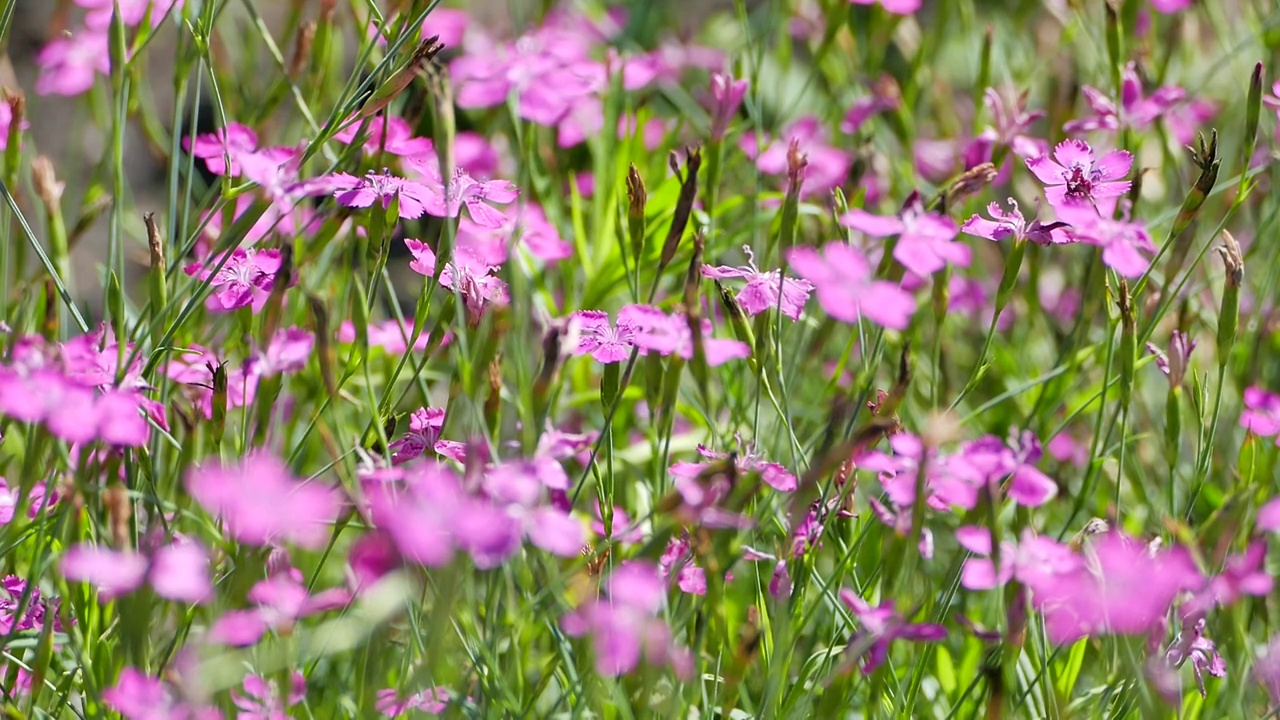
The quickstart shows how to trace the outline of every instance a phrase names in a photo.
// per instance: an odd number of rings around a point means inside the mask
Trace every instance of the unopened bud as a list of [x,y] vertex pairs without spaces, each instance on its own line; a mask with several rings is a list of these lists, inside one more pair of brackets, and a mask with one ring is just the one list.
[[700,147],[686,148],[686,159],[685,170],[681,178],[677,155],[673,152],[668,159],[673,170],[681,180],[681,188],[671,225],[662,249],[659,267],[660,272],[667,267],[675,255],[688,224],[692,212],[697,190],[697,176],[702,160]]
[[1120,386],[1122,406],[1127,413],[1131,402],[1136,363],[1136,321],[1129,287],[1126,279],[1121,278],[1117,299],[1121,324],[1121,341],[1119,349],[1120,373]]
[[957,206],[966,199],[979,193],[993,182],[998,173],[996,166],[989,162],[984,162],[966,171],[948,186],[945,195],[945,208],[951,208]]
[[646,225],[645,227],[645,209],[647,202],[647,193],[642,179],[635,165],[631,163],[627,176],[626,183],[628,202],[628,211],[627,216],[629,240],[633,259],[638,263],[644,252]]
[[37,195],[49,213],[60,213],[60,202],[65,188],[65,184],[57,180],[53,163],[47,156],[39,155],[32,162],[32,181]]
[[1220,366],[1225,364],[1229,353],[1234,344],[1238,324],[1240,287],[1243,281],[1244,272],[1242,251],[1238,243],[1228,231],[1224,230],[1222,234],[1223,240],[1222,245],[1216,249],[1223,259],[1227,274],[1218,321],[1217,350]]
[[167,268],[162,237],[153,213],[146,213],[143,218],[147,230],[150,259],[150,269],[149,286],[151,298],[152,310],[156,317],[160,317],[167,305],[167,287],[166,278]]
[[713,105],[712,112],[712,123],[710,133],[712,141],[722,140],[734,115],[738,110],[748,89],[748,81],[744,79],[735,79],[730,75],[718,73],[714,73],[711,78],[711,89]]
[[1227,287],[1239,288],[1243,281],[1244,272],[1242,252],[1241,247],[1229,231],[1223,230],[1222,235],[1222,245],[1216,249],[1222,258],[1227,272]]

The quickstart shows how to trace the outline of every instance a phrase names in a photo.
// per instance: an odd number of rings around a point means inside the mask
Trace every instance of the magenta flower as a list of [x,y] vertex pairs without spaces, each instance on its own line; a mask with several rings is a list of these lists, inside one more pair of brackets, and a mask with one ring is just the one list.
[[[380,347],[388,353],[398,355],[406,352],[408,342],[412,335],[412,330],[401,325],[394,318],[381,322],[372,322],[367,327],[367,339],[370,347]],[[356,339],[355,325],[350,321],[343,321],[335,335],[338,342],[347,344],[354,343]],[[426,349],[430,339],[426,332],[420,334],[414,344],[414,350],[420,352]]]
[[74,381],[51,367],[31,369],[0,366],[0,416],[8,416],[22,422],[44,424],[51,434],[70,443],[81,444],[99,440],[110,445],[135,447],[145,445],[151,436],[146,417],[153,416],[161,422],[164,414],[139,392],[133,390],[109,389],[101,393],[92,386]]
[[192,263],[184,268],[185,273],[209,284],[211,291],[205,302],[206,308],[212,312],[227,312],[244,307],[252,307],[253,312],[260,312],[265,306],[281,264],[280,250],[272,249],[261,250],[237,248],[215,273],[221,259],[210,258]]
[[990,530],[986,527],[970,526],[962,526],[956,530],[955,537],[962,548],[979,557],[970,557],[965,560],[962,570],[961,583],[965,588],[977,591],[1005,586],[1014,575],[1016,551],[1016,544],[1006,541],[1001,543],[1000,565],[997,569],[992,558],[993,548]]
[[[972,168],[984,162],[994,161],[997,148],[1006,148],[1019,157],[1029,158],[1047,154],[1049,147],[1046,141],[1029,134],[1031,126],[1046,114],[1041,111],[1026,111],[1027,96],[1025,92],[1017,95],[1008,90],[1000,91],[989,87],[984,91],[983,102],[992,119],[992,124],[980,133],[968,143],[963,152],[966,168]],[[1007,165],[1002,164],[997,182],[1002,182],[1007,176],[1006,171]]]
[[1073,204],[1097,205],[1097,201],[1103,201],[1097,208],[1104,213],[1109,213],[1115,207],[1115,199],[1129,191],[1131,183],[1120,179],[1130,172],[1133,157],[1126,151],[1113,151],[1095,160],[1093,149],[1085,141],[1070,139],[1060,143],[1054,150],[1052,160],[1047,154],[1027,159],[1026,164],[1035,176],[1046,185],[1045,192],[1050,205],[1059,210]]
[[[219,365],[218,359],[208,350],[199,346],[193,346],[177,353],[166,365],[165,373],[171,381],[185,385],[193,397],[194,405],[207,420],[213,417],[213,369]],[[243,368],[223,364],[227,377],[227,410],[252,405],[256,397],[258,376],[245,373]]]
[[1126,128],[1144,130],[1162,118],[1169,126],[1179,144],[1192,143],[1196,127],[1214,116],[1214,108],[1204,101],[1194,100],[1186,103],[1186,92],[1179,86],[1163,86],[1148,97],[1144,95],[1134,62],[1129,62],[1122,71],[1122,95],[1119,107],[1102,91],[1087,85],[1082,90],[1093,112],[1093,116],[1067,122],[1063,128],[1066,133],[1078,133],[1094,131],[1116,131]]
[[889,648],[892,642],[899,639],[914,642],[936,642],[948,636],[945,627],[937,624],[919,624],[907,622],[896,609],[892,600],[886,599],[877,607],[872,607],[851,589],[844,588],[839,591],[839,598],[853,614],[859,627],[848,643],[849,651],[860,659],[863,673],[869,675],[887,660]]
[[423,407],[416,410],[411,414],[409,431],[398,440],[389,445],[393,465],[399,465],[421,456],[429,448],[434,450],[445,420],[445,410]]
[[1058,222],[1043,224],[1037,218],[1028,223],[1022,214],[1015,200],[1010,197],[1007,201],[1012,209],[1006,213],[998,203],[993,202],[988,205],[987,211],[991,218],[990,220],[975,214],[961,226],[960,232],[976,237],[997,241],[1011,238],[1014,242],[1031,241],[1041,245],[1046,245],[1067,242],[1068,240],[1061,238],[1060,228],[1066,227],[1066,223]]
[[[1271,437],[1280,433],[1280,395],[1273,394],[1255,385],[1245,390],[1243,397],[1244,409],[1241,414],[1239,422],[1241,426],[1250,432],[1262,437]],[[1276,445],[1280,445],[1279,437]]]
[[59,614],[60,600],[43,598],[38,588],[32,587],[22,615],[18,616],[19,606],[24,595],[28,594],[28,583],[17,577],[10,575],[0,581],[0,632],[7,634],[28,631],[41,631],[44,627],[47,619],[52,619],[54,632],[63,632],[63,627]]
[[1204,674],[1220,678],[1226,675],[1226,662],[1217,651],[1215,643],[1204,636],[1205,624],[1204,618],[1200,618],[1192,623],[1184,622],[1182,630],[1166,652],[1166,662],[1173,667],[1181,667],[1187,660],[1191,661],[1197,688],[1202,697],[1206,696]]
[[234,704],[238,710],[237,720],[287,720],[288,716],[284,709],[301,703],[306,693],[306,681],[302,673],[295,671],[290,676],[290,687],[286,698],[282,700],[273,684],[260,675],[252,674],[245,677],[240,691],[232,690],[231,695]]
[[892,254],[906,269],[921,277],[926,277],[950,264],[967,267],[971,260],[970,249],[962,243],[954,242],[957,232],[955,224],[947,217],[924,211],[917,195],[913,195],[899,216],[889,217],[872,215],[860,209],[853,209],[840,218],[841,224],[875,237],[900,236]]
[[1254,663],[1253,674],[1255,680],[1261,684],[1270,697],[1272,705],[1280,705],[1280,634],[1271,639],[1258,656]]
[[851,4],[867,5],[878,4],[888,12],[899,15],[909,15],[913,14],[921,8],[924,0],[849,0]]
[[[721,460],[732,457],[739,474],[758,473],[766,484],[781,492],[790,492],[796,489],[797,481],[794,475],[783,466],[777,463],[766,461],[756,452],[754,443],[743,443],[740,437],[735,436],[738,446],[737,452],[729,453],[712,451],[700,443],[697,448],[698,453],[709,460]],[[671,474],[677,478],[688,480],[695,478],[712,463],[708,462],[694,463],[679,461],[670,467]],[[681,480],[676,480],[678,488]]]
[[[407,158],[435,158],[433,141],[428,138],[414,137],[409,123],[401,117],[386,114],[371,119],[366,130],[368,134],[360,143],[361,147],[366,155],[372,155],[382,151],[392,155]],[[361,121],[357,119],[347,120],[346,126],[334,135],[332,139],[349,145],[355,143],[361,126]],[[458,12],[438,9],[431,13],[431,18],[442,12]]]
[[395,688],[380,689],[377,694],[376,708],[382,716],[392,718],[400,717],[413,710],[432,715],[438,715],[444,712],[451,697],[450,691],[442,687],[433,687],[402,698]]
[[490,203],[502,205],[514,201],[519,194],[514,184],[501,180],[478,181],[461,168],[455,169],[452,177],[447,183],[441,178],[438,163],[432,160],[410,160],[409,165],[419,176],[427,192],[425,203],[426,212],[437,217],[458,217],[464,206],[473,222],[484,228],[500,228],[508,219],[506,215],[492,207]]
[[420,183],[390,174],[389,170],[384,170],[381,174],[371,171],[362,177],[355,177],[345,173],[336,173],[330,177],[335,187],[333,194],[339,204],[354,208],[368,208],[377,205],[385,211],[394,199],[399,198],[398,214],[400,218],[411,219],[419,218],[438,202],[433,192]]
[[1168,14],[1175,13],[1190,6],[1194,0],[1151,0],[1151,4],[1159,13]]
[[1160,371],[1168,377],[1171,386],[1181,386],[1192,354],[1198,342],[1181,331],[1175,329],[1171,335],[1169,350],[1167,355],[1152,343],[1146,343],[1146,350],[1154,355],[1156,364]]
[[619,310],[616,327],[610,325],[607,313],[597,310],[582,310],[571,314],[570,320],[578,335],[578,344],[569,350],[572,355],[590,355],[598,361],[605,364],[617,363],[628,358],[633,348],[637,347],[637,337],[644,336],[646,349],[654,349],[667,355],[674,350],[674,342],[669,347],[664,343],[654,343],[653,337],[662,337],[669,324],[669,318],[657,308],[645,305],[628,305]]
[[150,24],[153,28],[159,26],[169,12],[179,17],[185,0],[75,0],[75,4],[87,10],[85,21],[90,29],[105,31],[109,26],[114,7],[118,6],[122,23],[128,27],[137,27],[150,14]]
[[216,175],[227,175],[238,178],[243,172],[242,163],[246,161],[252,162],[252,157],[257,151],[258,139],[256,133],[249,127],[233,122],[211,134],[200,135],[193,138],[184,138],[183,147],[195,157],[203,159],[209,171]]
[[633,560],[622,564],[613,571],[606,582],[607,600],[590,600],[564,616],[560,624],[566,634],[577,637],[588,635],[592,637],[596,669],[600,674],[615,677],[629,673],[638,667],[642,657],[653,666],[669,665],[679,677],[687,679],[694,669],[688,650],[673,643],[671,631],[667,624],[656,617],[665,600],[666,586],[657,568],[646,562]]
[[291,327],[278,330],[272,338],[265,351],[256,353],[246,361],[245,374],[261,377],[269,377],[287,373],[296,373],[304,368],[312,355],[315,339],[312,333],[301,328]]
[[1143,253],[1155,254],[1158,249],[1143,224],[1122,219],[1114,219],[1100,215],[1091,205],[1067,204],[1057,208],[1062,219],[1071,225],[1069,234],[1074,240],[1102,248],[1103,263],[1121,275],[1130,278],[1141,276],[1148,269],[1150,262]]
[[[472,318],[478,318],[490,303],[503,306],[509,302],[508,289],[505,282],[492,274],[500,268],[489,264],[472,249],[460,246],[455,248],[453,260],[441,270],[439,281],[441,286],[460,293]],[[416,272],[427,277],[434,276],[436,269],[436,255],[429,246],[415,239],[409,238],[404,241],[413,258],[408,267]]]
[[762,149],[758,143],[755,133],[745,133],[740,140],[740,147],[747,156],[755,160],[757,168],[763,173],[782,176],[788,172],[788,152],[792,142],[798,143],[800,153],[808,159],[801,194],[805,197],[825,194],[847,181],[853,158],[847,153],[827,144],[829,135],[816,117],[805,116],[787,126],[778,139],[763,138],[766,144]]
[[334,588],[311,595],[303,583],[301,573],[290,567],[256,583],[246,597],[254,605],[253,609],[228,611],[215,621],[209,632],[210,640],[227,645],[245,647],[255,644],[269,631],[290,628],[303,618],[343,608],[349,605],[352,595],[342,588]]
[[711,75],[711,92],[712,120],[710,136],[713,140],[722,140],[728,129],[730,123],[737,112],[749,88],[749,82],[744,79],[736,79],[729,75],[716,72]]
[[788,250],[787,261],[796,272],[814,285],[819,303],[832,318],[853,324],[863,315],[873,322],[892,330],[906,330],[915,309],[915,299],[899,286],[891,282],[874,280],[871,267],[863,255],[855,248],[843,242],[830,242],[820,251],[814,248],[799,247]]
[[[9,102],[0,101],[0,151],[6,148],[11,127],[13,121],[12,108]],[[19,130],[25,130],[29,128],[29,123],[24,117],[19,126]]]
[[157,595],[172,601],[190,604],[202,604],[212,598],[213,588],[210,578],[210,561],[206,549],[191,541],[173,542],[156,550],[150,558],[131,551],[122,552],[82,543],[69,548],[60,560],[59,569],[65,579],[89,583],[96,586],[100,599],[105,602],[134,592],[145,582],[149,582]]
[[1084,558],[1075,567],[1056,572],[1038,571],[1019,578],[1032,591],[1033,605],[1043,613],[1049,639],[1056,644],[1066,644],[1086,635],[1105,634],[1146,634],[1161,623],[1174,599],[1183,591],[1199,587],[1204,582],[1189,555],[1181,548],[1159,551],[1118,533],[1109,533],[1091,543]]
[[158,678],[153,678],[131,667],[125,667],[120,674],[115,685],[102,692],[102,700],[111,709],[119,713],[126,720],[222,720],[222,713],[213,708],[189,702],[176,696],[167,685]]
[[36,83],[36,93],[42,95],[74,96],[85,92],[93,86],[97,75],[107,76],[110,72],[110,55],[108,51],[107,33],[86,28],[67,36],[63,35],[52,40],[42,48],[36,57],[36,61],[40,68],[40,73]]
[[1274,586],[1274,578],[1265,571],[1266,542],[1259,538],[1250,543],[1242,555],[1228,557],[1220,574],[1214,577],[1185,604],[1179,609],[1184,618],[1200,617],[1215,607],[1226,607],[1234,604],[1243,596],[1266,596]]
[[297,482],[284,463],[272,456],[253,452],[236,464],[221,466],[211,465],[191,470],[186,477],[187,490],[207,511],[223,521],[229,536],[240,543],[259,546],[271,541],[283,541],[310,548],[322,546],[329,535],[329,526],[337,517],[341,509],[341,500],[333,489],[317,482]]
[[717,279],[742,278],[747,280],[746,286],[737,295],[738,302],[749,315],[753,316],[770,310],[781,305],[781,312],[796,322],[814,286],[806,280],[783,277],[781,270],[773,270],[763,274],[754,264],[754,258],[749,246],[744,245],[743,250],[748,259],[748,265],[736,267],[702,265],[701,272],[704,277]]
[[994,436],[988,436],[965,444],[949,465],[960,464],[969,470],[976,481],[996,486],[1007,480],[1006,489],[1007,496],[1017,504],[1029,507],[1037,507],[1053,499],[1057,493],[1057,483],[1033,466],[1042,456],[1040,442],[1028,430],[1020,434],[1011,433],[1011,439],[1008,445]]

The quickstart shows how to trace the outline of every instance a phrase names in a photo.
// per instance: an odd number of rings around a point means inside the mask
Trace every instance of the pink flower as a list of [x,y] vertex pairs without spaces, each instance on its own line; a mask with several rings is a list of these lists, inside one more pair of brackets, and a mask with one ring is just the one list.
[[60,561],[59,568],[65,579],[95,584],[100,599],[105,602],[132,593],[148,580],[158,596],[177,602],[192,604],[202,604],[212,597],[213,588],[209,575],[210,561],[206,549],[190,541],[181,541],[159,548],[150,559],[133,551],[122,552],[82,543],[68,549]]
[[[507,284],[491,273],[497,271],[499,267],[489,264],[471,248],[459,246],[455,248],[453,260],[441,270],[439,281],[441,286],[457,291],[462,297],[471,316],[477,319],[489,304],[506,305],[509,301]],[[427,277],[432,277],[436,270],[436,256],[429,246],[415,239],[409,238],[404,241],[413,258],[408,267],[416,272]]]
[[727,130],[729,125],[738,110],[749,87],[748,81],[744,79],[734,79],[730,74],[712,73],[711,82],[712,117],[710,136],[713,140],[722,140]]
[[[348,120],[345,127],[333,136],[334,140],[350,145],[361,139],[360,145],[366,155],[373,155],[381,151],[394,155],[407,158],[435,158],[433,141],[428,138],[414,137],[409,123],[400,117],[387,114],[372,118],[368,121],[367,136],[357,137],[363,122],[357,119]],[[438,9],[431,17],[440,12],[460,12]]]
[[1213,107],[1204,101],[1194,100],[1186,103],[1186,92],[1179,86],[1163,86],[1148,97],[1144,96],[1135,62],[1129,62],[1122,71],[1122,95],[1119,109],[1101,90],[1085,85],[1082,90],[1093,111],[1094,116],[1066,122],[1064,132],[1076,133],[1100,130],[1115,131],[1125,128],[1144,130],[1160,119],[1165,119],[1179,144],[1187,144],[1193,140],[1196,126],[1212,117],[1214,113]]
[[679,677],[686,678],[693,672],[692,659],[687,650],[674,643],[670,628],[657,615],[665,600],[666,588],[657,568],[646,562],[632,560],[617,566],[606,582],[607,600],[590,600],[564,616],[560,625],[567,635],[578,637],[590,634],[595,655],[595,668],[600,674],[615,677],[629,673],[638,667],[642,657],[653,665],[670,665]]
[[[408,342],[412,335],[412,331],[400,324],[394,318],[381,322],[371,322],[367,328],[367,336],[370,347],[379,347],[391,354],[402,354],[406,352]],[[349,344],[356,341],[356,332],[354,324],[350,321],[343,321],[336,334],[336,338],[339,342]],[[430,339],[426,332],[420,334],[414,344],[414,350],[420,352],[426,349]]]
[[[1048,153],[1049,148],[1047,142],[1029,134],[1031,126],[1046,114],[1041,111],[1026,111],[1027,93],[1015,94],[1007,89],[1000,91],[989,87],[984,91],[983,103],[992,119],[992,124],[969,142],[963,152],[966,168],[972,168],[984,162],[993,162],[996,158],[997,150],[1008,150],[1023,158],[1034,157]],[[1002,182],[1007,179],[1006,164],[1002,162],[997,182]]]
[[160,678],[152,678],[131,667],[126,667],[121,672],[115,685],[102,692],[102,700],[111,709],[119,713],[126,720],[221,720],[222,714],[216,709],[180,700]]
[[36,57],[36,61],[40,68],[40,73],[36,83],[36,92],[41,95],[75,96],[85,92],[93,86],[96,75],[108,75],[110,70],[107,34],[103,31],[96,31],[86,28],[68,36],[62,36],[52,40],[42,48]]
[[851,589],[843,588],[838,593],[840,599],[854,615],[860,627],[849,640],[848,647],[859,649],[863,653],[860,659],[863,673],[870,674],[887,660],[889,647],[893,641],[899,639],[914,642],[936,642],[948,636],[945,627],[935,624],[919,624],[907,622],[896,609],[892,600],[886,599],[877,607],[872,607]]
[[1267,596],[1274,585],[1274,579],[1265,571],[1266,541],[1261,539],[1254,539],[1242,555],[1228,557],[1220,574],[1214,577],[1185,604],[1179,609],[1184,618],[1200,617],[1215,607],[1226,607],[1234,604],[1243,596]]
[[[12,106],[7,102],[0,100],[0,151],[6,148],[12,124]],[[21,122],[18,128],[20,131],[29,128],[29,122],[24,118]]]
[[1203,580],[1187,553],[1180,548],[1164,551],[1154,549],[1118,533],[1110,533],[1099,538],[1088,546],[1086,557],[1071,566],[1059,567],[1055,573],[1039,563],[1040,571],[1019,578],[1032,590],[1033,605],[1044,614],[1048,638],[1056,644],[1066,644],[1086,635],[1103,634],[1146,634],[1162,622],[1173,600],[1183,591],[1199,587]]
[[900,15],[908,15],[913,14],[921,8],[924,0],[848,0],[853,4],[866,5],[879,4],[888,12]]
[[1166,663],[1176,668],[1181,667],[1190,658],[1197,687],[1203,698],[1206,694],[1204,677],[1206,673],[1214,677],[1226,677],[1226,662],[1217,651],[1215,644],[1204,635],[1206,622],[1202,617],[1192,621],[1183,623],[1182,630],[1166,652]]
[[479,226],[489,228],[500,228],[507,220],[507,216],[492,207],[489,203],[502,205],[514,201],[519,193],[513,184],[500,180],[479,181],[460,168],[455,169],[452,177],[447,183],[441,178],[437,162],[432,161],[410,160],[409,165],[421,178],[423,187],[428,191],[425,203],[426,212],[437,217],[458,217],[462,208],[466,208],[471,219]]
[[184,0],[75,0],[75,4],[87,10],[85,21],[91,29],[105,31],[109,26],[114,7],[118,5],[122,23],[127,27],[137,27],[150,12],[150,25],[157,28],[169,13],[180,16]]
[[260,377],[269,377],[287,373],[294,373],[304,369],[312,354],[315,340],[312,333],[301,328],[291,327],[278,330],[272,338],[265,351],[255,354],[246,363],[246,373]]
[[341,588],[330,589],[311,595],[303,583],[301,574],[291,568],[257,582],[248,593],[248,600],[254,604],[253,609],[229,611],[215,621],[209,632],[209,640],[232,646],[249,646],[255,644],[269,631],[289,627],[306,617],[343,608],[351,602],[351,593]]
[[967,267],[971,260],[970,248],[954,241],[957,233],[956,225],[947,217],[924,211],[917,194],[913,194],[900,215],[895,217],[876,216],[859,209],[853,209],[840,218],[841,224],[875,237],[900,236],[892,254],[906,269],[921,277],[926,277],[950,264]]
[[568,351],[574,355],[590,355],[599,362],[606,364],[616,363],[628,358],[636,343],[636,336],[651,330],[656,316],[667,317],[655,308],[641,305],[628,305],[619,310],[616,328],[610,325],[607,313],[597,310],[584,310],[573,313],[570,318],[578,333],[578,345]]
[[195,157],[204,159],[208,170],[215,175],[229,175],[236,178],[243,173],[241,163],[252,158],[257,149],[258,139],[255,132],[249,127],[233,122],[211,134],[198,135],[193,139],[189,137],[183,139],[183,147]]
[[[732,453],[716,452],[699,443],[697,450],[700,455],[712,461],[733,458],[737,471],[742,474],[758,473],[769,486],[781,492],[790,492],[796,489],[797,481],[794,475],[782,465],[764,460],[756,451],[754,443],[743,443],[741,439],[735,436],[738,446],[737,451]],[[673,476],[687,480],[695,478],[713,463],[692,463],[681,461],[676,463],[669,469]],[[677,480],[678,488],[681,480]]]
[[291,674],[291,682],[287,697],[283,703],[272,683],[262,676],[251,674],[245,677],[240,691],[232,690],[231,694],[233,702],[238,709],[237,720],[286,720],[288,716],[285,711],[285,707],[291,707],[301,702],[306,695],[306,681],[302,673],[296,671]]
[[206,308],[212,312],[227,312],[244,307],[252,307],[253,312],[260,312],[265,306],[281,264],[280,250],[270,249],[263,250],[236,248],[226,260],[211,258],[189,264],[183,269],[188,275],[209,283],[211,291],[206,300]]
[[771,140],[765,137],[766,144],[762,152],[754,133],[745,133],[740,140],[740,147],[748,157],[755,159],[757,168],[765,174],[782,175],[788,171],[788,158],[789,146],[793,141],[799,143],[799,150],[808,160],[801,193],[803,197],[826,194],[847,180],[853,160],[849,154],[827,144],[827,133],[816,117],[806,116],[788,125],[778,138]]
[[780,304],[782,313],[794,321],[798,319],[813,287],[806,279],[783,278],[781,270],[773,270],[766,273],[760,272],[754,263],[754,258],[749,246],[744,245],[743,250],[749,260],[747,266],[736,267],[703,265],[701,269],[702,276],[717,279],[742,278],[747,280],[746,286],[737,295],[738,302],[747,313],[752,316],[771,310]]
[[1122,219],[1117,220],[1101,215],[1092,206],[1081,204],[1066,204],[1057,208],[1062,219],[1070,224],[1069,236],[1075,240],[1102,248],[1102,258],[1104,263],[1121,275],[1131,278],[1140,276],[1148,269],[1150,262],[1143,253],[1154,254],[1159,251],[1143,224]]
[[421,456],[429,448],[434,450],[445,420],[445,410],[424,407],[416,410],[411,414],[409,431],[400,439],[390,444],[389,448],[393,465],[399,465]]
[[336,519],[341,508],[341,501],[333,489],[316,482],[297,482],[284,463],[272,456],[260,453],[246,455],[239,463],[219,467],[215,465],[192,469],[187,475],[186,486],[190,495],[209,512],[222,520],[230,537],[243,544],[261,546],[270,541],[287,541],[303,547],[314,548],[323,545],[329,534],[328,526]]
[[1012,209],[1006,213],[998,203],[993,202],[988,205],[989,220],[976,214],[966,221],[960,229],[962,233],[995,241],[1011,238],[1016,243],[1028,240],[1044,246],[1068,241],[1059,237],[1061,233],[1060,228],[1066,227],[1066,223],[1058,222],[1043,224],[1037,219],[1027,223],[1016,202],[1011,197],[1007,201]]
[[1046,196],[1053,207],[1060,210],[1069,205],[1076,204],[1095,205],[1099,199],[1103,201],[1098,207],[1104,213],[1109,213],[1115,207],[1115,199],[1129,191],[1131,183],[1120,179],[1130,172],[1133,157],[1126,151],[1113,151],[1096,160],[1093,149],[1084,141],[1071,139],[1061,142],[1054,150],[1055,161],[1044,155],[1027,159],[1026,164],[1035,176],[1046,185]]
[[[1280,433],[1280,395],[1273,394],[1255,385],[1245,390],[1243,397],[1243,401],[1245,408],[1240,417],[1239,424],[1248,431],[1262,437],[1271,437]],[[1280,445],[1280,439],[1277,439],[1277,445]]]
[[1146,343],[1146,349],[1155,356],[1158,369],[1168,377],[1171,387],[1181,386],[1189,363],[1191,354],[1197,345],[1197,340],[1178,330],[1173,330],[1171,337],[1168,356],[1152,343]]
[[330,177],[335,186],[334,195],[339,204],[355,208],[368,208],[376,204],[385,211],[394,199],[399,199],[398,212],[400,218],[417,219],[438,203],[434,193],[422,184],[392,175],[385,169],[381,174],[371,171],[364,176],[358,178],[345,173],[336,173]]
[[433,687],[402,698],[394,688],[380,689],[377,694],[376,708],[381,715],[392,718],[403,716],[411,710],[416,710],[423,713],[434,715],[442,714],[446,709],[451,696],[448,690],[442,687]]
[[1177,12],[1188,7],[1192,4],[1193,0],[1151,0],[1152,6],[1159,12],[1165,14],[1169,14]]
[[905,330],[915,309],[915,302],[911,295],[894,283],[873,279],[872,270],[864,256],[856,248],[841,242],[829,242],[821,252],[815,248],[797,247],[788,251],[787,260],[791,267],[814,286],[819,303],[832,318],[853,324],[863,315],[873,322],[893,330]]
[[[43,598],[38,588],[15,576],[10,575],[4,578],[0,585],[0,631],[7,635],[16,632],[44,630],[47,618],[52,620],[52,629],[56,632],[63,632],[63,626],[59,616],[60,601]],[[28,597],[21,616],[17,616],[24,596]]]

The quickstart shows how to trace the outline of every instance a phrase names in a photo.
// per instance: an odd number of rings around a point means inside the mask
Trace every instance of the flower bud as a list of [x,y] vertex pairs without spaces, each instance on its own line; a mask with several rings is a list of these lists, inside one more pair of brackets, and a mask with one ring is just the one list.
[[659,266],[659,273],[666,268],[675,256],[692,212],[697,190],[697,178],[702,159],[700,147],[686,148],[686,167],[682,178],[674,151],[670,156],[669,162],[673,170],[681,180],[681,188],[670,228],[662,249]]
[[1239,313],[1239,294],[1244,272],[1242,251],[1238,243],[1228,231],[1223,230],[1223,243],[1217,250],[1223,259],[1227,274],[1218,321],[1217,350],[1220,366],[1224,364],[1235,340]]
[[1136,324],[1130,291],[1126,280],[1121,278],[1117,299],[1120,314],[1121,330],[1121,340],[1119,350],[1121,403],[1127,413],[1130,406],[1136,365]]
[[626,182],[628,202],[628,208],[627,219],[630,244],[633,260],[638,264],[644,253],[646,225],[645,210],[647,202],[647,193],[642,179],[635,165],[630,164]]
[[710,137],[713,142],[722,140],[734,115],[738,110],[749,87],[748,81],[744,79],[735,79],[730,74],[714,73],[711,78],[712,108],[712,123],[710,133]]
[[58,181],[52,161],[47,156],[39,155],[32,162],[32,181],[37,195],[49,213],[60,213],[60,202],[65,189],[65,183]]

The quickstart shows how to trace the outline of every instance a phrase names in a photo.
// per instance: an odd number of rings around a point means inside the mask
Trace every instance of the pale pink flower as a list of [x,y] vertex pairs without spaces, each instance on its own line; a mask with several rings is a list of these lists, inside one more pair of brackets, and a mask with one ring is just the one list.
[[889,13],[900,15],[909,15],[913,14],[920,9],[923,4],[923,0],[849,0],[851,4],[867,5],[878,4]]
[[874,279],[872,269],[864,256],[855,248],[843,242],[830,242],[821,250],[808,247],[797,247],[788,251],[787,260],[791,267],[803,278],[813,284],[820,305],[832,318],[854,324],[864,315],[873,322],[893,330],[905,330],[915,309],[915,300],[910,294],[894,283]]
[[206,308],[212,312],[227,312],[244,307],[252,307],[253,312],[260,312],[265,306],[281,266],[280,250],[270,249],[265,250],[236,248],[227,259],[210,257],[187,265],[184,269],[185,273],[209,284],[210,293],[206,300]]
[[229,536],[240,543],[261,546],[270,541],[287,541],[303,547],[314,548],[323,545],[329,534],[329,528],[341,509],[341,500],[333,489],[316,481],[298,482],[281,460],[267,454],[253,453],[234,464],[220,466],[213,464],[191,470],[186,477],[187,491],[209,512],[222,520]]
[[738,303],[751,317],[780,306],[782,314],[797,321],[813,287],[807,280],[783,277],[781,270],[762,272],[755,266],[754,257],[749,246],[744,245],[743,250],[748,260],[748,265],[736,267],[703,265],[700,270],[703,277],[718,279],[741,278],[747,280],[746,284],[737,296]]
[[1053,160],[1047,154],[1027,159],[1026,165],[1038,179],[1045,184],[1046,197],[1051,205],[1058,211],[1071,204],[1095,205],[1099,201],[1098,208],[1106,214],[1115,208],[1115,200],[1129,191],[1131,183],[1122,179],[1132,168],[1132,156],[1126,151],[1113,151],[1096,159],[1092,148],[1085,141],[1070,139],[1062,142],[1053,150]]
[[291,707],[301,702],[306,695],[306,681],[302,673],[295,671],[290,675],[290,686],[286,697],[282,699],[276,687],[264,677],[254,674],[246,676],[240,689],[231,691],[232,700],[238,710],[236,720],[287,720],[286,707]]
[[107,76],[110,72],[110,56],[108,50],[108,39],[105,32],[85,28],[67,36],[56,37],[42,48],[36,57],[36,61],[40,68],[40,73],[35,85],[37,94],[48,95],[74,96],[85,92],[93,86],[97,75]]
[[917,193],[912,195],[898,216],[876,216],[859,209],[853,209],[840,218],[841,224],[874,237],[899,236],[892,254],[905,268],[920,277],[926,277],[950,264],[966,268],[971,262],[971,250],[963,243],[953,242],[957,233],[956,225],[948,217],[925,211]]

